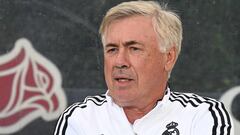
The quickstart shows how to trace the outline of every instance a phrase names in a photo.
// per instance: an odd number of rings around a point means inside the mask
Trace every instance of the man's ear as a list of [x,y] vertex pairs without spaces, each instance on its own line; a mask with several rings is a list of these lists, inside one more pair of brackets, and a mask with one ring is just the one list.
[[167,51],[166,55],[167,59],[164,69],[165,67],[165,70],[169,72],[170,71],[172,70],[175,64],[177,57],[177,51],[175,46],[171,48]]

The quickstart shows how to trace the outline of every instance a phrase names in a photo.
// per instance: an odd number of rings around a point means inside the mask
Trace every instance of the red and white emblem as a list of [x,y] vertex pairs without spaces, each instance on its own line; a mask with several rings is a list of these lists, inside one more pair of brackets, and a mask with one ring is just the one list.
[[12,133],[16,132],[28,124],[35,119],[40,117],[47,121],[53,120],[59,117],[61,113],[65,108],[67,104],[66,97],[62,88],[62,81],[60,73],[56,66],[36,51],[35,51],[30,42],[26,39],[19,39],[15,44],[14,48],[11,52],[0,57],[0,134],[5,134]]

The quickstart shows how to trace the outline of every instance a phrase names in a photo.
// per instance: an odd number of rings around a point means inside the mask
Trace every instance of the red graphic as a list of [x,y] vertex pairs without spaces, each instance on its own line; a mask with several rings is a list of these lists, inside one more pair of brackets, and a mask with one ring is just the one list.
[[41,116],[44,120],[49,121],[57,118],[60,114],[66,107],[66,99],[63,91],[61,85],[61,76],[58,70],[52,63],[37,52],[33,49],[29,41],[25,39],[21,39],[16,42],[15,47],[10,53],[0,57],[0,134],[5,133],[12,133],[18,131],[32,121]]

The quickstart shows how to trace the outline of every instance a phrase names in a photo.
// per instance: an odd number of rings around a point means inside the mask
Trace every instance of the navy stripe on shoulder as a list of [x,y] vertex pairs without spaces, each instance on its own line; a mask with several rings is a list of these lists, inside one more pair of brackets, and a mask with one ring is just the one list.
[[[201,104],[208,104],[209,106],[209,108],[208,108],[213,118],[214,122],[214,124],[212,130],[212,135],[216,135],[220,133],[220,135],[223,135],[227,133],[227,135],[230,135],[230,131],[232,126],[231,122],[230,117],[223,104],[223,103],[211,98],[203,97],[200,96],[195,94],[189,94],[176,92],[172,92],[171,91],[169,100],[172,102],[176,102],[174,101],[180,102],[185,108],[187,105],[191,105],[193,107],[197,107]],[[217,127],[220,126],[220,128]]]
[[76,103],[72,105],[65,110],[62,114],[59,119],[55,130],[54,135],[65,135],[65,130],[66,132],[65,126],[66,128],[65,123],[67,126],[67,119],[70,118],[68,117],[72,115],[72,113],[75,109],[76,108],[82,103]]
[[65,135],[68,124],[68,122],[69,116],[70,118],[72,114],[76,108],[86,108],[87,106],[87,102],[91,101],[91,103],[92,101],[95,105],[100,106],[105,103],[107,102],[106,97],[104,94],[103,95],[89,96],[85,98],[84,102],[79,102],[72,105],[65,110],[62,114],[59,119],[55,130],[54,135]]
[[107,102],[106,97],[105,95],[97,95],[95,96],[90,96],[86,97],[83,103],[81,104],[86,105],[88,104],[86,103],[90,101],[93,102],[95,105],[100,106],[106,102]]

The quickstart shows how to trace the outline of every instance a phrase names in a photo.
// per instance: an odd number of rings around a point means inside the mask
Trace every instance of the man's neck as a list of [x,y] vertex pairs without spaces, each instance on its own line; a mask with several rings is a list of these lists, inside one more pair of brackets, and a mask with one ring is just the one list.
[[136,120],[141,118],[151,111],[156,105],[156,102],[158,101],[155,101],[151,103],[146,106],[141,108],[137,107],[123,107],[123,109],[128,120],[132,125],[135,121]]

